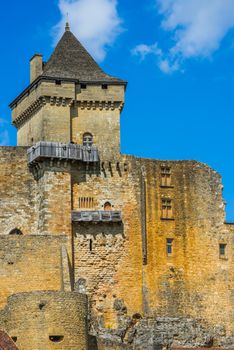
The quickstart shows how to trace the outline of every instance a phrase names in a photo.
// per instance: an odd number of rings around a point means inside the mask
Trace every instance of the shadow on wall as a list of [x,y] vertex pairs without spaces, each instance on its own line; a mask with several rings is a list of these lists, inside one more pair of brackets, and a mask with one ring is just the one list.
[[81,235],[85,236],[92,235],[94,238],[99,235],[108,236],[115,236],[120,235],[124,238],[125,238],[124,233],[124,224],[122,223],[96,223],[92,225],[93,224],[87,223],[73,223],[73,232],[74,236]]

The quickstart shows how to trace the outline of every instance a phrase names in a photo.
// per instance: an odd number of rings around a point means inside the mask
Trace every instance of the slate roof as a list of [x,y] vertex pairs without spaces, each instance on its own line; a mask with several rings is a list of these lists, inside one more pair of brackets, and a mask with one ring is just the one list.
[[0,331],[0,350],[19,350],[15,343],[14,342],[4,331]]
[[52,55],[48,61],[45,65],[42,75],[44,77],[75,79],[86,82],[110,82],[123,83],[123,81],[117,78],[111,76],[103,72],[99,66],[87,51],[69,29],[69,27],[66,27],[66,31],[60,40]]

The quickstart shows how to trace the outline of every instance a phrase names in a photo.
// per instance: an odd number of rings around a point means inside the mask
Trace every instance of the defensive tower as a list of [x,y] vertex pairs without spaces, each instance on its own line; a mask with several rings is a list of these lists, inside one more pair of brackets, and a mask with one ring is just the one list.
[[47,63],[43,62],[42,55],[37,54],[33,56],[30,62],[30,70],[31,84],[11,103],[13,122],[17,129],[18,146],[30,146],[40,141],[82,144],[93,144],[97,145],[102,158],[110,159],[119,155],[120,149],[120,113],[123,107],[126,82],[106,74],[102,70],[81,44],[66,26],[65,32]]

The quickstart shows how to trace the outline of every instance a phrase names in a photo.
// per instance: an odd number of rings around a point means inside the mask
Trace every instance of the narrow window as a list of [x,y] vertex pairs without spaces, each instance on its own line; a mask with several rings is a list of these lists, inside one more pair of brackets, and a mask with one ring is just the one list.
[[15,336],[13,336],[11,337],[14,342],[16,343],[17,341],[17,337]]
[[89,241],[89,249],[91,253],[93,250],[93,242],[91,238]]
[[83,136],[83,146],[91,147],[93,144],[93,135],[90,133],[85,133]]
[[49,340],[53,342],[58,343],[62,341],[63,341],[64,337],[65,336],[57,335],[51,335],[50,337],[49,335]]
[[102,89],[108,89],[108,85],[107,84],[103,84],[102,87]]
[[61,85],[61,80],[56,80],[55,83],[57,85]]
[[106,202],[104,205],[104,210],[107,211],[111,211],[112,210],[112,206],[110,202]]
[[86,89],[87,87],[87,85],[85,84],[81,84],[81,89]]
[[166,187],[172,186],[171,185],[171,169],[170,167],[162,166],[161,169],[161,186]]
[[9,235],[23,235],[22,231],[20,229],[16,228],[15,228],[9,232]]
[[161,209],[162,213],[162,219],[172,219],[173,215],[172,206],[172,200],[168,198],[163,198],[162,201],[162,205]]
[[167,255],[170,255],[168,256],[172,255],[173,251],[173,239],[169,238],[171,239],[167,239],[166,242],[166,247]]
[[220,258],[225,258],[226,256],[226,244],[219,244],[219,254]]

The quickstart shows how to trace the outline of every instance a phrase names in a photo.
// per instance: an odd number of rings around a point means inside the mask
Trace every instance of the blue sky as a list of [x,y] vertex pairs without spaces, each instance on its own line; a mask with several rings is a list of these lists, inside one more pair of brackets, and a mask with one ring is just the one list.
[[222,175],[224,186],[224,197],[227,202],[227,220],[234,221],[234,188],[233,183],[234,161],[233,153],[234,147],[233,131],[234,127],[233,113],[234,109],[234,4],[233,0],[90,0],[62,0],[14,1],[2,3],[0,27],[1,31],[1,58],[0,71],[1,75],[0,96],[0,145],[16,145],[16,133],[10,122],[10,111],[7,104],[29,84],[29,60],[34,53],[43,53],[46,61],[52,51],[57,39],[61,35],[68,11],[72,30],[95,57],[106,72],[126,79],[129,83],[126,95],[126,103],[122,118],[122,153],[161,159],[192,159],[207,163]]

